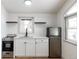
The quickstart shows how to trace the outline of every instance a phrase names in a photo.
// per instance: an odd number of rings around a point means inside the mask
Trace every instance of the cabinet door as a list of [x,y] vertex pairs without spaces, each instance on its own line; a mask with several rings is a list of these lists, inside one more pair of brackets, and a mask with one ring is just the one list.
[[36,56],[39,57],[48,57],[48,39],[37,39],[36,42]]
[[59,37],[50,37],[49,44],[49,57],[56,58],[60,58],[61,56],[61,38]]
[[14,52],[15,50],[15,56],[25,56],[25,40],[20,39],[16,39],[15,41],[14,48],[15,46],[14,50],[15,48]]
[[27,40],[26,41],[26,56],[29,57],[34,57],[35,55],[35,40],[31,39]]

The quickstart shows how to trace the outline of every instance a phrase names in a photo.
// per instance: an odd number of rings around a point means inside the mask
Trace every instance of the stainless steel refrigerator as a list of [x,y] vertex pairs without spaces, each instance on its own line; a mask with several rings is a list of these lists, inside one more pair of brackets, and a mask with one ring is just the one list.
[[48,27],[47,30],[47,37],[49,37],[49,57],[56,58],[61,58],[61,28],[59,27]]

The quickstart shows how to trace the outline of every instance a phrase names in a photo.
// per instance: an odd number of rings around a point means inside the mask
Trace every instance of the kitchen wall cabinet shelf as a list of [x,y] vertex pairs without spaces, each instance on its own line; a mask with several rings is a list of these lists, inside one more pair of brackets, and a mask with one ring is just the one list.
[[16,21],[6,21],[6,23],[19,23]]
[[33,22],[36,24],[46,24],[46,22]]

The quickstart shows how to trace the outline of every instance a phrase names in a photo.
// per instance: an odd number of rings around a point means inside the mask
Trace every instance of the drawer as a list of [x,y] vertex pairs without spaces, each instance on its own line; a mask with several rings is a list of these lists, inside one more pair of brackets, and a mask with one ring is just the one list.
[[48,39],[36,39],[36,42],[48,42]]

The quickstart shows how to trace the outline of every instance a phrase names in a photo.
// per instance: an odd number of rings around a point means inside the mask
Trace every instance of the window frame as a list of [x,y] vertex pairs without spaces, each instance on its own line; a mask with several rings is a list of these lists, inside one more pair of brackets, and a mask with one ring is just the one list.
[[18,17],[18,23],[19,21],[18,26],[18,33],[23,35],[27,32],[22,32],[20,28],[21,24],[20,22],[24,20],[27,20],[32,21],[32,25],[33,23],[32,28],[32,34],[34,31],[34,17]]
[[[75,39],[76,40],[68,39],[67,36],[67,28],[68,30],[67,21],[68,19],[66,18],[73,17],[77,16],[77,12],[72,14],[71,14],[64,17],[65,23],[65,42],[67,42],[73,45],[77,46],[77,40]],[[77,21],[77,20],[76,19],[76,21]],[[76,28],[77,28],[77,27],[76,26]]]
[[73,4],[77,4],[77,2],[75,0],[66,10],[64,13],[64,19],[63,17],[64,21],[64,31],[65,29],[64,34],[64,41],[75,46],[77,46],[77,40],[75,41],[67,39],[66,33],[67,35],[66,30],[66,25],[67,27],[66,22],[66,18],[74,15],[75,14],[77,14],[77,12],[73,13],[67,15],[67,13],[69,10],[70,9],[75,5]]
[[[71,39],[67,39],[67,35],[68,37],[67,33],[68,34],[67,30],[69,29],[68,26],[67,22],[68,24],[68,18],[73,17],[74,17],[78,14],[77,13],[73,13],[75,14],[65,17],[65,36],[66,38],[64,39],[69,40],[73,40]],[[75,28],[69,28],[72,29],[77,29],[77,27]],[[74,39],[74,41],[75,41],[75,40]]]

